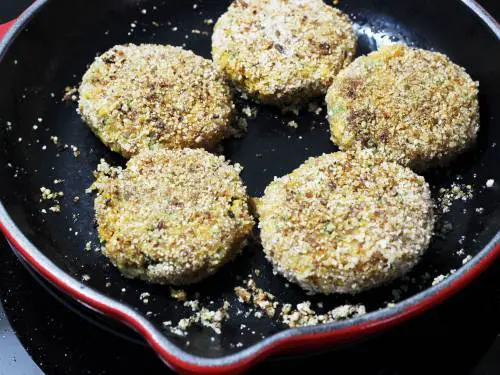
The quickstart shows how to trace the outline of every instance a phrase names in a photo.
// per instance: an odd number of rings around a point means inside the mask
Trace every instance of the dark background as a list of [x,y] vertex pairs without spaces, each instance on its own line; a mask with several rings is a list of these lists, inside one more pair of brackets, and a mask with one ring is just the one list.
[[[499,262],[461,293],[435,309],[379,337],[355,346],[314,356],[292,359],[270,360],[253,369],[255,373],[265,371],[298,373],[318,371],[339,374],[395,375],[418,374],[452,374],[495,375],[500,374],[500,271]],[[117,337],[97,327],[66,307],[38,283],[15,257],[4,240],[0,238],[0,375],[81,374],[168,373],[167,368],[150,349]],[[0,0],[0,24],[12,19],[30,4],[32,0]],[[500,20],[500,2],[496,0],[482,0],[481,4],[491,12],[496,18]]]

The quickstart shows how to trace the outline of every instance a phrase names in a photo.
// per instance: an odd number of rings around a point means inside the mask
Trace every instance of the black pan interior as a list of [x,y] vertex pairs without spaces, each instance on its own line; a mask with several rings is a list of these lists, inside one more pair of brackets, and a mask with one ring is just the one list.
[[[230,319],[224,323],[222,334],[218,335],[208,328],[192,327],[187,337],[179,337],[162,328],[162,322],[170,320],[175,324],[180,318],[188,316],[190,309],[170,297],[168,288],[125,279],[94,249],[98,244],[93,216],[93,197],[84,191],[93,181],[92,172],[102,157],[115,164],[123,164],[123,160],[103,146],[81,120],[72,101],[62,101],[65,86],[75,86],[95,55],[118,43],[168,43],[183,46],[209,58],[211,26],[203,20],[216,20],[230,2],[219,0],[121,1],[53,0],[47,3],[18,37],[0,64],[0,197],[8,212],[31,241],[62,270],[78,280],[90,277],[85,283],[100,292],[133,307],[189,353],[206,357],[219,357],[236,352],[257,342],[286,328],[266,318],[238,315],[238,310],[248,312],[249,308],[236,300],[232,289],[251,274],[260,287],[273,293],[282,301],[297,303],[307,300],[324,303],[324,311],[344,303],[363,303],[370,312],[386,307],[387,303],[408,297],[429,287],[434,277],[460,267],[465,254],[475,255],[496,234],[500,226],[500,170],[498,166],[500,142],[499,116],[500,50],[498,39],[468,7],[456,0],[429,1],[345,0],[338,6],[351,16],[359,33],[358,54],[364,54],[389,41],[402,41],[411,45],[444,52],[480,82],[481,130],[477,147],[453,162],[448,168],[430,170],[425,175],[437,197],[440,187],[449,187],[453,182],[473,186],[473,199],[455,202],[449,213],[440,217],[436,235],[426,256],[406,280],[355,297],[335,296],[307,296],[303,291],[272,273],[258,244],[252,243],[237,260],[204,282],[186,289],[192,299],[197,292],[203,304],[217,309],[225,299],[231,303]],[[248,133],[241,139],[230,139],[224,143],[224,155],[244,166],[242,176],[251,195],[260,196],[273,177],[289,173],[308,157],[337,150],[330,140],[324,110],[318,115],[303,110],[298,116],[248,102],[236,96],[239,109],[248,105],[258,108],[258,116],[248,121]],[[50,213],[51,202],[40,202],[41,186],[64,192],[61,214]],[[62,143],[78,147],[80,155],[76,158],[70,149],[55,146],[50,136],[57,136]],[[151,294],[146,305],[138,298],[143,291]],[[293,119],[300,125],[296,130],[285,125]],[[488,178],[496,181],[492,188],[484,188]],[[92,251],[84,251],[87,241],[92,241]],[[54,179],[65,179],[62,184],[54,185]],[[456,254],[464,248],[464,255]]]

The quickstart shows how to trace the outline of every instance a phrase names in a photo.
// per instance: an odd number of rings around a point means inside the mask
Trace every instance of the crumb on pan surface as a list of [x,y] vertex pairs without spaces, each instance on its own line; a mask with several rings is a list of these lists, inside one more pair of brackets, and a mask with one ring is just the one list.
[[348,319],[366,314],[366,309],[364,305],[354,305],[348,304],[339,306],[323,314],[319,314],[311,308],[311,302],[306,301],[296,305],[294,309],[291,304],[284,305],[282,311],[281,316],[283,323],[292,328],[330,323],[336,321]]
[[326,96],[332,141],[342,149],[363,148],[367,147],[376,149],[389,160],[421,170],[435,164],[443,164],[456,154],[471,146],[475,141],[479,127],[478,83],[473,81],[463,68],[453,63],[444,54],[408,47],[401,44],[382,46],[379,50],[358,58],[346,68],[338,74]]
[[308,291],[316,293],[357,293],[386,283],[402,275],[414,266],[428,246],[432,234],[434,219],[432,202],[428,185],[423,178],[406,168],[378,157],[370,149],[356,152],[339,152],[309,159],[301,166],[288,175],[276,179],[266,188],[264,196],[256,202],[260,220],[259,225],[263,247],[267,257],[278,272]]
[[236,0],[230,6],[227,12],[220,17],[215,26],[212,38],[212,54],[215,65],[232,80],[237,88],[266,104],[291,105],[304,102],[313,97],[324,94],[339,70],[349,64],[353,57],[356,45],[356,35],[348,16],[337,9],[327,5],[320,0]]
[[147,44],[137,45],[129,44],[115,46],[95,59],[83,77],[79,90],[79,109],[83,118],[95,133],[108,147],[126,157],[131,157],[141,150],[159,146],[167,148],[211,148],[228,134],[233,112],[233,104],[230,90],[221,75],[210,61],[178,47]]
[[239,177],[241,167],[237,164],[232,166],[221,156],[216,156],[200,149],[167,150],[162,149],[143,151],[129,160],[125,169],[111,167],[104,161],[99,165],[93,187],[97,192],[95,207],[99,236],[105,247],[104,253],[125,276],[143,279],[150,282],[180,285],[195,282],[213,273],[221,266],[236,256],[244,245],[254,223],[248,209],[246,190]]

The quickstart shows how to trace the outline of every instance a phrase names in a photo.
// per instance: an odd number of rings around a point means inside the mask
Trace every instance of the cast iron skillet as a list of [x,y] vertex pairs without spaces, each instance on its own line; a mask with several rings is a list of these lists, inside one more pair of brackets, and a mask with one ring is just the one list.
[[[358,54],[364,54],[389,41],[401,41],[411,45],[444,52],[480,82],[481,130],[477,147],[453,162],[448,168],[430,170],[425,175],[436,197],[440,187],[449,187],[453,182],[473,186],[473,198],[454,203],[450,212],[440,217],[431,247],[419,266],[406,279],[356,297],[334,296],[307,296],[303,291],[272,273],[258,244],[251,244],[238,259],[204,282],[186,289],[191,298],[197,291],[203,304],[216,308],[226,299],[231,303],[230,316],[219,336],[208,328],[192,327],[186,337],[178,337],[162,327],[162,322],[170,320],[174,323],[189,315],[189,309],[170,297],[167,287],[153,286],[123,278],[99,252],[83,250],[90,240],[94,249],[98,244],[93,217],[93,197],[83,192],[93,181],[92,172],[102,157],[116,164],[123,164],[123,160],[105,148],[79,118],[74,102],[61,100],[66,86],[76,85],[94,56],[118,43],[143,42],[181,44],[209,58],[211,26],[203,20],[219,18],[230,2],[219,0],[178,1],[86,0],[38,0],[19,18],[0,45],[0,227],[17,253],[41,275],[67,294],[91,308],[117,319],[138,331],[168,365],[185,372],[239,372],[273,353],[356,341],[382,331],[440,302],[464,286],[493,262],[500,253],[500,170],[498,163],[500,152],[500,109],[498,105],[500,81],[500,26],[473,1],[433,1],[343,0],[339,7],[351,16],[359,33]],[[304,111],[298,116],[281,114],[277,109],[260,106],[258,116],[248,122],[249,131],[243,139],[225,141],[224,154],[245,167],[242,176],[251,195],[259,196],[273,177],[288,173],[308,157],[337,150],[330,142],[324,111],[319,115]],[[276,321],[243,314],[250,309],[236,300],[233,290],[250,273],[258,285],[278,296],[279,300],[294,303],[309,300],[324,303],[323,311],[345,303],[364,303],[369,313],[354,319],[319,326],[288,329]],[[40,202],[40,186],[63,191],[61,214],[50,213],[51,202]],[[70,149],[54,145],[50,136],[57,136],[60,143],[77,146],[81,154],[76,158]],[[434,277],[451,272],[451,276],[432,287]],[[284,124],[294,118],[301,126],[292,130]],[[144,292],[151,294],[147,305],[139,297]],[[495,181],[493,188],[484,187],[489,178]],[[250,104],[237,98],[239,109]],[[54,179],[65,179],[62,184],[54,185]],[[469,262],[462,264],[466,255],[473,256]]]

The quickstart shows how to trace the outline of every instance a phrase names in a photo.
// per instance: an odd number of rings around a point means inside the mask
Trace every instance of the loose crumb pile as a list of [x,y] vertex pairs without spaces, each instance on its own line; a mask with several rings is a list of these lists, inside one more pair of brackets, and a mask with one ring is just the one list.
[[[40,189],[41,193],[41,197],[40,202],[49,200],[53,202],[55,204],[50,207],[49,206],[49,211],[56,213],[59,213],[61,210],[59,199],[65,195],[62,191],[53,191],[50,189],[43,186]],[[42,213],[46,213],[46,209],[42,209],[41,211]]]
[[[264,312],[268,318],[273,318],[280,307],[281,308],[280,319],[284,324],[292,328],[297,327],[314,325],[328,323],[361,315],[366,313],[366,309],[364,305],[352,305],[348,304],[337,307],[326,313],[322,314],[316,313],[311,307],[311,302],[307,301],[297,304],[295,309],[290,303],[279,303],[274,295],[257,287],[254,280],[251,279],[246,282],[246,287],[235,287],[234,290],[240,302],[252,305]],[[261,317],[257,310],[256,317]]]
[[170,290],[170,296],[175,299],[179,301],[186,301],[187,297],[187,295],[184,289],[175,289],[171,287]]
[[224,301],[222,307],[216,310],[210,310],[204,307],[199,309],[199,301],[186,301],[184,305],[191,307],[194,312],[190,317],[180,319],[176,326],[172,326],[172,321],[167,321],[163,322],[163,326],[170,329],[171,332],[180,336],[186,336],[188,328],[195,324],[200,324],[201,326],[210,328],[217,334],[221,334],[221,327],[223,322],[229,317],[228,310],[230,306],[229,302]]
[[432,286],[436,285],[441,282],[445,280],[448,277],[456,272],[456,269],[451,269],[449,273],[443,274],[441,274],[435,277],[432,282]]
[[449,188],[439,188],[439,195],[437,200],[439,213],[446,213],[450,211],[450,208],[454,202],[460,200],[465,202],[473,198],[473,186],[469,185],[457,183],[453,182]]
[[275,301],[275,296],[257,287],[255,281],[251,278],[247,283],[247,288],[239,287],[235,287],[234,290],[240,301],[245,303],[252,304],[261,310],[270,318],[275,316],[276,309],[278,306],[278,302]]
[[352,305],[348,304],[337,307],[330,311],[324,314],[317,314],[311,307],[311,301],[307,301],[298,304],[294,310],[291,304],[284,304],[281,315],[283,322],[291,328],[312,325],[323,324],[346,319],[365,314],[366,313],[366,309],[364,305]]

